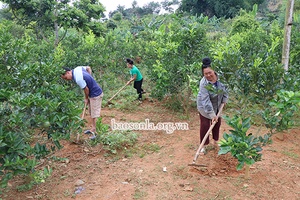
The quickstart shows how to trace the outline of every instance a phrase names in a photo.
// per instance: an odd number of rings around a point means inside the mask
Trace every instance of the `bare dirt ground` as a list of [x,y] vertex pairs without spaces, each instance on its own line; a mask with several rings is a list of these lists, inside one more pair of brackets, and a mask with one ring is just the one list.
[[[295,200],[300,199],[300,138],[298,129],[293,129],[284,135],[284,142],[273,136],[273,143],[264,147],[262,161],[256,163],[250,167],[250,179],[244,179],[245,169],[237,172],[236,167],[237,162],[230,154],[217,156],[217,150],[211,149],[206,155],[198,157],[197,163],[207,165],[207,167],[192,167],[187,165],[192,162],[199,144],[199,117],[195,109],[189,120],[184,120],[183,115],[169,111],[159,103],[144,101],[140,108],[132,112],[106,108],[102,109],[103,123],[110,124],[112,118],[119,122],[139,122],[149,119],[152,123],[165,122],[188,122],[189,130],[182,131],[176,130],[173,134],[168,134],[164,131],[135,131],[140,135],[133,155],[128,157],[117,157],[107,156],[101,146],[91,147],[86,144],[78,145],[68,142],[64,142],[64,148],[56,152],[55,156],[59,158],[67,158],[69,161],[54,162],[48,161],[48,165],[53,169],[53,174],[42,184],[35,186],[32,190],[23,192],[16,191],[15,186],[20,184],[22,180],[15,180],[10,182],[10,190],[2,195],[2,199],[14,200],[35,199],[57,200],[62,199],[95,200],[129,200],[133,199],[162,200],[172,200],[176,199],[191,200],[206,200],[219,199],[250,200],[254,199],[265,200],[279,200],[284,199]],[[83,181],[81,186],[83,190],[79,194],[75,194],[77,180]],[[229,128],[223,120],[221,128],[221,134],[225,132],[229,133]],[[147,145],[160,148],[157,150],[150,149],[141,151],[143,145]],[[259,128],[252,126],[251,131],[255,134]],[[83,137],[88,140],[87,136]]]

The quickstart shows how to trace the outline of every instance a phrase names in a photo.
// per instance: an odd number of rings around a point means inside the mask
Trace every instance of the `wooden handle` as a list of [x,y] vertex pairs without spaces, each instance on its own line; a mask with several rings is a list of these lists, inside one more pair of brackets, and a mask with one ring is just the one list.
[[[209,135],[209,134],[212,130],[217,122],[213,122],[210,127],[203,139],[194,157],[193,162],[194,163],[195,163],[199,155],[201,150],[203,147],[205,142]],[[219,111],[217,115],[218,119],[219,118],[222,112],[223,108],[225,104],[223,102],[220,106]]]
[[129,84],[127,84],[125,85],[116,93],[107,101],[109,102],[117,95]]
[[81,119],[84,119],[87,105],[87,103],[85,103],[84,106],[83,113],[82,111]]

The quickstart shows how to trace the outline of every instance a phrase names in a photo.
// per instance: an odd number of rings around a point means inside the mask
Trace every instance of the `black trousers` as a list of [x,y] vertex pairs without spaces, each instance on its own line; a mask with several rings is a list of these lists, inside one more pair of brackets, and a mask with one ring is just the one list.
[[141,81],[134,81],[134,87],[137,91],[138,97],[140,100],[142,98],[143,88],[142,90],[142,85],[143,79],[139,80]]

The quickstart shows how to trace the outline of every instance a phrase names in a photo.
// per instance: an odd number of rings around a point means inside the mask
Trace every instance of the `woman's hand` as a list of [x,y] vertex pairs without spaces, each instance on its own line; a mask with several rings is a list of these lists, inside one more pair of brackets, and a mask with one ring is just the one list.
[[218,121],[218,116],[217,116],[212,119],[212,123],[215,123],[213,122],[217,123]]

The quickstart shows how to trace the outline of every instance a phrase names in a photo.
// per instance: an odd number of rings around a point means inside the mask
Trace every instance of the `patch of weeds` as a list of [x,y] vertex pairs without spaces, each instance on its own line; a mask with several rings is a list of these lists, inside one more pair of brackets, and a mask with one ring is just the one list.
[[152,182],[148,180],[143,180],[142,185],[145,186],[149,186],[153,185],[153,182]]
[[124,117],[121,117],[120,121],[127,121],[127,120],[126,116],[122,116]]
[[168,97],[165,100],[164,104],[163,104],[166,108],[176,112],[179,112],[183,113],[183,107],[182,103],[177,96],[173,95]]
[[244,179],[242,177],[238,177],[235,181],[236,182],[233,182],[234,187],[235,186],[239,186],[243,183]]
[[137,111],[139,107],[138,108],[139,102],[140,101],[135,100],[129,101],[131,100],[127,101],[126,101],[121,104],[118,104],[116,107],[116,108],[121,110],[122,111],[128,111],[130,112]]
[[179,117],[180,120],[189,120],[191,118],[185,114],[180,114]]
[[155,199],[158,200],[164,200],[168,198],[166,194],[157,194]]
[[3,197],[5,199],[8,198],[7,192],[8,194],[10,190],[10,188],[8,187],[4,188],[1,188],[0,191],[0,200],[2,200]]
[[63,195],[66,197],[70,196],[71,194],[70,190],[68,189],[64,191]]
[[141,199],[147,196],[147,193],[139,189],[136,189],[134,194],[133,195],[133,199]]
[[186,144],[184,147],[191,150],[195,150],[195,148],[193,144]]
[[63,180],[69,177],[67,176],[62,176],[61,175],[60,180]]
[[149,152],[149,151],[152,152],[158,152],[161,148],[158,144],[154,143],[149,143],[151,144],[144,144],[142,147],[143,150]]
[[124,151],[124,157],[126,158],[130,158],[134,156],[134,155],[138,153],[138,149],[133,147],[131,148],[126,148]]
[[296,159],[299,157],[298,155],[292,152],[288,151],[284,151],[281,153],[291,158]]
[[279,152],[274,148],[269,148],[271,149],[266,149],[266,151],[277,152]]
[[209,194],[209,189],[208,191],[205,187],[201,186],[198,186],[197,182],[196,184],[192,184],[195,186],[193,192],[197,194],[201,194],[199,195],[204,194]]
[[141,158],[145,158],[143,157],[147,154],[145,152],[141,152],[140,154],[139,152],[139,157]]
[[109,152],[111,154],[112,154],[116,155],[118,151],[122,151],[127,150],[127,149],[132,147],[136,144],[138,136],[136,133],[129,131],[111,131],[109,132],[105,132],[101,134],[98,134],[95,139],[91,141],[91,144],[94,146],[99,143],[103,144],[104,145],[103,148]]
[[185,166],[178,166],[177,169],[181,171],[185,169],[187,167]]
[[110,158],[105,161],[107,163],[105,164],[110,164],[115,162],[119,160],[120,158],[120,157],[116,155],[113,157],[111,157],[111,154],[108,154],[105,156]]
[[123,98],[119,98],[118,101],[117,99],[113,106],[114,107],[123,111],[133,111],[138,109],[138,106],[135,105],[139,103],[140,102],[136,101],[136,100],[138,96],[134,90],[125,90],[123,94]]
[[116,155],[121,152],[125,152],[125,156],[130,157],[131,157],[133,153],[130,149],[134,146],[137,141],[138,136],[136,133],[129,131],[109,131],[109,125],[105,124],[102,123],[102,119],[98,120],[96,125],[97,133],[98,133],[95,139],[91,140],[88,141],[91,146],[95,146],[99,144],[103,144],[103,149],[107,150],[107,152],[104,156],[108,157],[106,156]]
[[159,151],[161,148],[158,144],[152,143],[148,144],[144,144],[141,146],[141,150],[138,153],[140,158],[146,157],[145,156],[145,155],[150,153],[159,152]]
[[102,118],[101,118],[97,120],[96,125],[96,130],[98,134],[104,133],[108,132],[108,131],[110,127],[109,125],[105,124],[102,123]]
[[175,176],[179,177],[181,179],[186,179],[192,176],[187,172],[186,167],[187,166],[177,166],[175,171],[173,172]]
[[105,118],[106,117],[114,118],[115,116],[115,114],[113,113],[111,114],[104,114]]
[[82,165],[76,165],[75,168],[77,170],[84,171],[84,166]]
[[52,175],[52,170],[50,167],[49,169],[45,167],[44,170],[36,171],[31,174],[28,176],[27,183],[24,184],[16,187],[18,191],[26,191],[31,190],[34,185],[37,185],[41,183],[44,183],[46,178],[47,178]]
[[50,159],[54,161],[65,161],[69,159],[66,158],[62,158],[54,156],[53,155]]
[[218,190],[220,191],[216,194],[211,194],[215,196],[212,198],[210,199],[224,199],[229,200],[232,198],[228,197],[229,192],[222,190]]
[[42,195],[36,195],[35,198],[38,199],[44,199],[44,196]]

